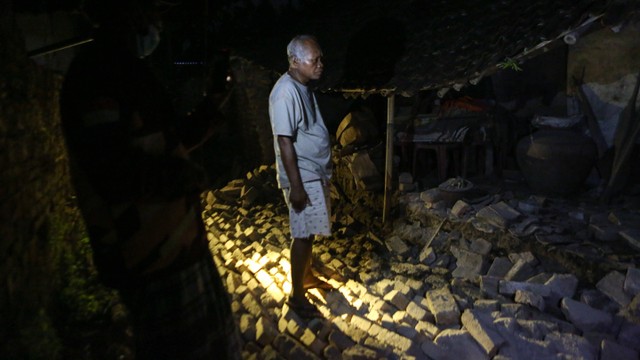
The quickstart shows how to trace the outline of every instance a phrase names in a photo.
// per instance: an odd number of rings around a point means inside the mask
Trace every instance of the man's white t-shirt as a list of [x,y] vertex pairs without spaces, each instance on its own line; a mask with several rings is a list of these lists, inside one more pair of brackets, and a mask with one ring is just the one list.
[[279,135],[290,136],[293,142],[301,177],[303,182],[318,180],[328,180],[331,176],[331,151],[329,134],[317,105],[316,97],[309,88],[296,80],[286,72],[275,84],[270,94],[269,101],[269,113],[273,134],[277,168],[277,179],[280,188],[287,188],[291,186],[284,168],[277,139]]

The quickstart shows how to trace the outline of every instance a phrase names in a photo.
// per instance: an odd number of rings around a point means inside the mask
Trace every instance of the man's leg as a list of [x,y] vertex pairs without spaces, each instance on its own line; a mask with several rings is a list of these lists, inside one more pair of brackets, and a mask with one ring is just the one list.
[[311,253],[308,260],[305,268],[304,277],[304,283],[305,285],[314,280],[315,277],[312,270],[312,263],[313,257]]
[[300,302],[307,302],[305,295],[306,291],[304,287],[305,277],[308,270],[312,252],[312,238],[294,238],[291,245],[290,252],[291,275],[292,287],[292,293],[291,297]]

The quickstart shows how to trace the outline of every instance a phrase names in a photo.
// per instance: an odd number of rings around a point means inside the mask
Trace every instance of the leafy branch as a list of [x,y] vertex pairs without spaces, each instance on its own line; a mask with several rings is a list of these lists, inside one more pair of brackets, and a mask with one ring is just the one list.
[[504,61],[497,64],[497,67],[501,69],[510,69],[516,71],[522,71],[522,68],[521,68],[516,60],[511,58],[507,57]]

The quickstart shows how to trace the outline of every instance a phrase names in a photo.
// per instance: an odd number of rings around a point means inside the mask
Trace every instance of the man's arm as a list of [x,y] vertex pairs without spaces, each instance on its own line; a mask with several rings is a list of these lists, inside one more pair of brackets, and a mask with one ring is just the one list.
[[299,169],[297,163],[297,155],[294,148],[292,139],[288,136],[278,135],[278,143],[284,168],[290,183],[290,194],[289,199],[295,211],[299,212],[303,210],[309,202],[308,195],[304,189]]

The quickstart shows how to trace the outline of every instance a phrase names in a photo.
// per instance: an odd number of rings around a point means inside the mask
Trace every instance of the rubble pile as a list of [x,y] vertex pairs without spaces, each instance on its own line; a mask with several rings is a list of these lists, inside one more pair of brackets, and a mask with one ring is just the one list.
[[[621,209],[612,210],[604,217],[585,204],[575,207],[564,201],[533,196],[524,198],[508,193],[467,194],[454,202],[443,198],[439,188],[399,196],[401,215],[384,235],[365,209],[347,203],[341,189],[333,189],[333,236],[314,245],[314,268],[334,289],[330,291],[310,290],[309,297],[325,317],[321,319],[303,320],[283,303],[289,291],[289,242],[287,210],[275,182],[274,168],[264,166],[204,196],[204,215],[215,260],[232,299],[232,306],[244,343],[243,358],[252,359],[552,359],[637,359],[640,351],[640,274],[632,244],[624,234],[633,233],[632,213]],[[582,272],[572,271],[582,263],[586,267]]]

